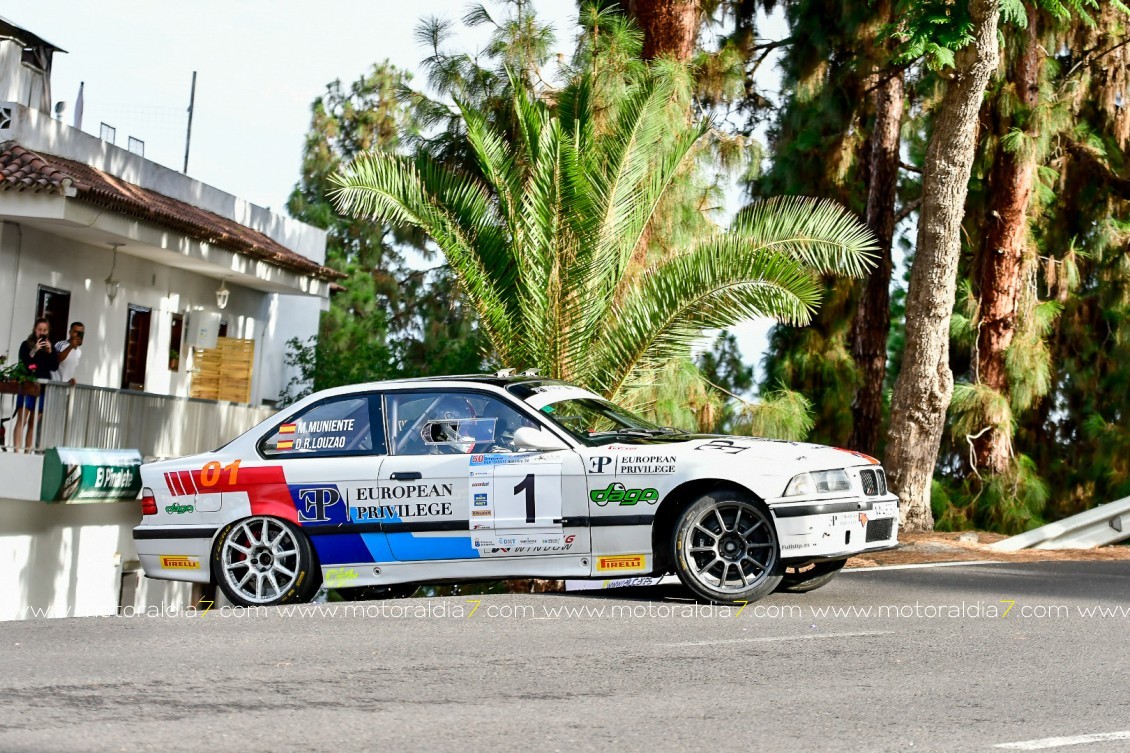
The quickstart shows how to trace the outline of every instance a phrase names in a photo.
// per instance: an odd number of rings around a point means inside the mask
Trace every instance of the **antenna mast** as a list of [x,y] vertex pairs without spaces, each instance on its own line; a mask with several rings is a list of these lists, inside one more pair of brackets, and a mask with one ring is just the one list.
[[189,105],[188,110],[188,121],[186,137],[186,144],[183,173],[187,174],[191,136],[192,123],[194,108],[194,103],[197,73],[196,71],[193,71]]

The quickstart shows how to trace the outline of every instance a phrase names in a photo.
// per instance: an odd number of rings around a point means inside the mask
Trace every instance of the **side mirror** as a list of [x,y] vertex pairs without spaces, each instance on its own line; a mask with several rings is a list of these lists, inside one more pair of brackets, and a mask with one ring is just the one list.
[[524,426],[515,430],[513,434],[513,444],[517,450],[540,451],[544,452],[568,449],[568,445],[562,440],[545,430]]

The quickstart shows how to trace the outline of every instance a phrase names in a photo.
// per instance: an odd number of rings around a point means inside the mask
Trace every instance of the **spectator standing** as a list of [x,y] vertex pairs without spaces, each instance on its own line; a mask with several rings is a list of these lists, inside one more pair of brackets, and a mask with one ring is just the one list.
[[[35,322],[32,334],[20,345],[19,354],[20,361],[36,379],[47,379],[58,367],[58,358],[50,343],[49,322],[44,318],[39,318]],[[16,449],[33,447],[34,431],[37,419],[41,419],[44,403],[43,395],[41,391],[33,395],[18,395],[14,443]]]
[[73,322],[70,326],[67,340],[61,340],[54,345],[58,361],[58,368],[51,373],[51,379],[55,381],[66,382],[72,385],[76,384],[75,375],[82,357],[82,347],[85,331],[83,322]]

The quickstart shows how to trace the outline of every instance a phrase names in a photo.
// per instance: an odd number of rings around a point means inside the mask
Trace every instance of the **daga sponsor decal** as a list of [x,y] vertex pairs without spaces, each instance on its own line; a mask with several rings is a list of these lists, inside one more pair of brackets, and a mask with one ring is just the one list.
[[183,555],[161,555],[160,560],[162,568],[167,569],[175,569],[196,570],[200,570],[200,563],[197,558]]
[[603,489],[596,489],[590,492],[590,499],[599,506],[604,506],[610,503],[616,503],[622,506],[636,505],[640,501],[655,505],[659,498],[658,492],[655,488],[633,489],[626,489],[624,485],[619,482],[615,482]]
[[181,514],[190,513],[195,511],[195,507],[190,504],[186,504],[174,503],[165,507],[165,512],[169,514]]
[[641,554],[635,555],[605,556],[597,557],[596,570],[599,572],[615,572],[637,570],[641,570],[645,568],[646,555]]

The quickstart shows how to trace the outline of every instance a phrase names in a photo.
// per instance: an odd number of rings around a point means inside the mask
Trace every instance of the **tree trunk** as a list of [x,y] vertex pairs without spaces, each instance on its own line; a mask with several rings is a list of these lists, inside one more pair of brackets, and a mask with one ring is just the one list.
[[[980,298],[979,326],[975,359],[977,380],[1007,397],[1011,392],[1005,363],[1006,353],[1013,340],[1022,292],[1028,234],[1028,207],[1033,191],[1036,165],[1028,151],[1010,152],[999,149],[990,175],[987,225],[977,271],[977,291]],[[1037,107],[1039,98],[1039,73],[1041,57],[1038,36],[1038,12],[1030,4],[1024,45],[1019,51],[1012,77],[1018,100],[1030,113]],[[1007,470],[1011,457],[1011,432],[991,429],[974,440],[974,455],[978,467],[995,475]],[[1011,124],[1010,120],[1001,118],[1001,137]]]
[[1125,45],[1128,21],[1124,13],[1112,3],[1100,3],[1095,26],[1086,28],[1085,47],[1094,50],[1093,76],[1096,84],[1091,91],[1093,97],[1097,93],[1097,103],[1105,121],[1103,125],[1121,149],[1125,151],[1130,140],[1130,46]]
[[[851,448],[870,454],[877,454],[882,420],[882,394],[887,362],[887,343],[890,327],[890,284],[893,266],[892,251],[899,163],[900,128],[904,101],[902,72],[882,71],[888,78],[880,83],[876,91],[876,115],[871,140],[867,209],[867,222],[878,241],[878,263],[865,284],[853,327],[852,354],[860,373],[861,382],[852,407],[853,415]],[[880,4],[879,16],[885,23],[890,21],[890,4],[888,0]]]
[[627,4],[628,12],[644,34],[643,57],[648,60],[663,56],[671,56],[682,62],[687,62],[692,56],[695,49],[698,25],[698,0],[630,0]]
[[954,75],[938,108],[935,128],[923,167],[923,199],[915,257],[908,289],[904,362],[894,389],[886,462],[891,485],[900,498],[901,516],[906,530],[929,530],[934,526],[930,503],[931,481],[954,383],[949,364],[949,324],[956,293],[956,278],[960,247],[960,228],[974,153],[977,119],[987,82],[998,64],[997,31],[1000,10],[998,0],[969,0],[974,42],[957,53]]

